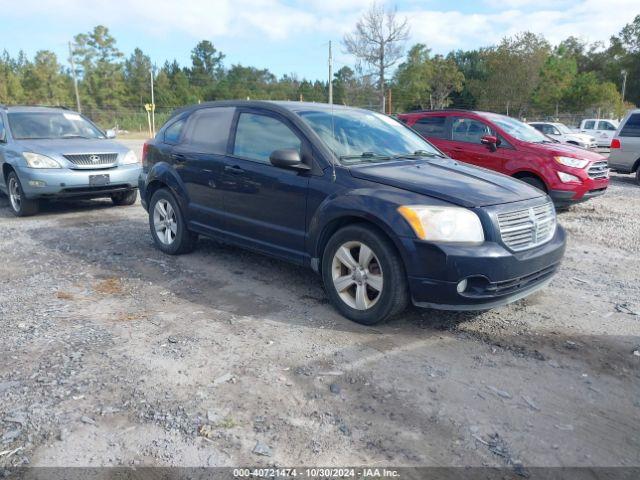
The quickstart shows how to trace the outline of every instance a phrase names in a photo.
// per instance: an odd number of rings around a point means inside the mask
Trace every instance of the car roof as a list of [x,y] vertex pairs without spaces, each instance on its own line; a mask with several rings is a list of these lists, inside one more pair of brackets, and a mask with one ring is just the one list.
[[39,106],[17,105],[10,106],[4,106],[3,108],[9,113],[34,113],[57,112],[69,112],[70,110],[64,107],[48,106]]
[[192,105],[176,110],[175,114],[188,111],[192,111],[203,108],[224,106],[231,107],[244,107],[267,108],[273,110],[285,110],[293,112],[308,111],[323,111],[325,112],[345,110],[359,110],[365,112],[371,112],[371,110],[335,104],[320,103],[312,102],[288,101],[254,100],[225,100],[223,101],[203,102],[203,103]]

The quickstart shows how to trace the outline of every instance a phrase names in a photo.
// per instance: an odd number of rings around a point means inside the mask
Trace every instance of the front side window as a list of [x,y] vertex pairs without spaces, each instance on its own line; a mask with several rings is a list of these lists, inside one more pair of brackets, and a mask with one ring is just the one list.
[[269,116],[249,113],[243,113],[239,116],[236,132],[233,155],[262,163],[270,163],[270,156],[275,150],[288,149],[294,149],[301,153],[302,142],[291,129],[279,120]]
[[210,153],[223,155],[226,153],[229,134],[235,111],[235,107],[214,107],[201,109],[192,114],[189,120],[183,143],[185,143],[195,150],[204,153]]
[[628,118],[620,132],[620,137],[640,137],[640,113],[634,113]]
[[584,129],[594,129],[595,127],[595,121],[591,120],[590,121],[586,121],[584,124]]
[[496,135],[489,126],[477,120],[473,119],[458,117],[454,117],[452,124],[452,140],[455,141],[480,144],[483,136],[490,135]]
[[599,124],[598,129],[603,130],[609,131],[613,131],[616,130],[616,127],[609,122],[605,121],[600,121]]
[[399,156],[443,156],[440,152],[419,135],[395,119],[372,111],[344,108],[336,108],[333,112],[323,109],[304,111],[297,113],[332,151],[339,159],[341,163],[350,165],[365,162],[379,162],[386,161]]
[[77,113],[71,112],[14,112],[8,114],[8,121],[13,137],[18,140],[27,139],[37,139],[86,138],[90,139],[105,138],[104,134],[95,126],[90,122]]
[[447,136],[445,128],[446,118],[445,116],[431,116],[427,117],[421,118],[412,126],[417,132],[426,137],[445,138]]

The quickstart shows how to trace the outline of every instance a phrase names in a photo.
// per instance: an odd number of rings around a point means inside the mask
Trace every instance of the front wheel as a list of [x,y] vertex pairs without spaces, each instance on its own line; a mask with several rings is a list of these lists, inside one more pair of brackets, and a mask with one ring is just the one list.
[[26,198],[23,191],[20,181],[16,173],[12,171],[7,177],[7,185],[11,209],[14,215],[20,217],[28,216],[36,214],[39,209],[39,202],[36,200]]
[[530,176],[526,176],[518,179],[546,193],[547,190],[545,185],[540,179]]
[[137,197],[137,190],[136,189],[125,192],[112,194],[111,199],[114,205],[119,206],[129,206],[135,204]]
[[354,225],[343,228],[334,234],[326,245],[322,260],[322,276],[326,292],[335,308],[344,316],[358,323],[372,325],[380,323],[402,312],[408,304],[408,290],[406,276],[401,258],[391,241],[375,229],[366,225]]
[[639,186],[640,184],[640,165],[636,171],[636,177],[635,175],[636,182]]
[[168,190],[163,188],[154,193],[149,204],[149,221],[151,233],[155,244],[159,249],[165,253],[172,255],[187,253],[194,249],[197,239],[197,235],[187,229],[186,222],[179,205],[172,193]]

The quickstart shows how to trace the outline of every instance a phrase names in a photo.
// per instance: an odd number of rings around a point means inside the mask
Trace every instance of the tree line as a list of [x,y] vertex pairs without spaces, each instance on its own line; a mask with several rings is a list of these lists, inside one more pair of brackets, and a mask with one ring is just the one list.
[[[400,19],[401,30],[394,32],[395,40],[386,47],[398,63],[394,73],[388,74],[393,58],[384,59],[388,65],[381,71],[371,67],[375,62],[359,61],[353,66],[344,66],[335,72],[333,80],[333,99],[335,103],[380,109],[381,90],[385,92],[386,108],[395,111],[452,107],[489,110],[519,116],[535,114],[553,116],[561,112],[597,112],[619,116],[629,104],[623,106],[622,83],[626,71],[625,100],[631,104],[640,104],[640,14],[605,45],[601,42],[589,44],[573,36],[553,47],[544,37],[528,32],[505,38],[498,45],[472,50],[457,50],[445,55],[433,54],[426,44],[416,44],[405,50],[402,42],[408,35],[406,23]],[[328,98],[328,81],[299,78],[295,73],[278,77],[268,70],[239,64],[225,65],[225,56],[209,40],[202,40],[192,49],[190,65],[181,65],[175,60],[153,68],[157,110],[167,112],[176,107],[203,101],[225,99],[247,99],[298,100],[326,102]],[[71,53],[77,76],[80,101],[83,110],[104,123],[112,120],[109,112],[142,111],[143,105],[150,102],[150,72],[153,66],[152,59],[137,47],[128,57],[117,47],[116,40],[105,26],[100,25],[88,32],[75,35]],[[0,103],[75,106],[73,72],[67,59],[61,60],[50,50],[39,50],[31,59],[21,51],[14,56],[5,50],[0,57]],[[360,58],[357,49],[364,55],[372,54],[358,40],[358,27],[344,40],[345,49]]]

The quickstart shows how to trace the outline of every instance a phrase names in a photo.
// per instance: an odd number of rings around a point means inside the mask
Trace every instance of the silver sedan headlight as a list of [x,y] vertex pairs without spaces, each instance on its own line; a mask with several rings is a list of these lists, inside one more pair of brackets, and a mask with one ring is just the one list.
[[26,161],[28,168],[40,169],[61,168],[61,165],[55,160],[45,155],[40,154],[31,152],[23,152],[22,154]]
[[479,244],[484,242],[484,232],[479,217],[473,212],[467,208],[448,206],[440,206],[408,205],[399,207],[398,211],[409,224],[419,239],[436,242],[451,242],[471,244]]
[[120,162],[121,164],[126,165],[135,164],[139,163],[136,155],[133,151],[129,150]]

